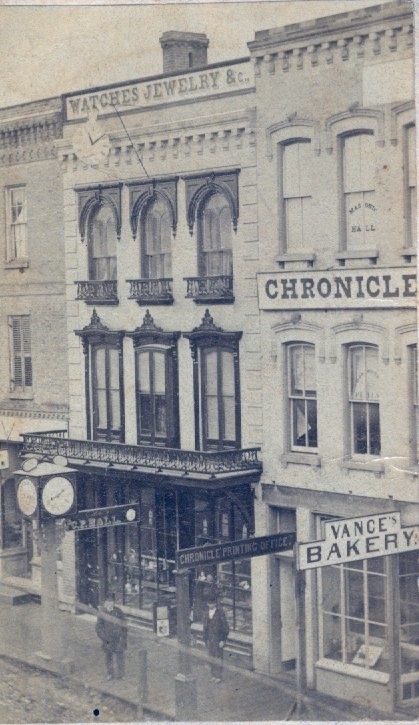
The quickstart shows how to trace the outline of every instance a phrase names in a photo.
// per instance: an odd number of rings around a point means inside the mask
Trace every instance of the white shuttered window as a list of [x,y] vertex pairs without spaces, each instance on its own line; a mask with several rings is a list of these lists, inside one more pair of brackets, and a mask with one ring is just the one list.
[[32,388],[32,363],[31,346],[30,319],[30,315],[17,316],[9,317],[10,337],[10,367],[11,371],[10,390],[13,392],[30,392]]

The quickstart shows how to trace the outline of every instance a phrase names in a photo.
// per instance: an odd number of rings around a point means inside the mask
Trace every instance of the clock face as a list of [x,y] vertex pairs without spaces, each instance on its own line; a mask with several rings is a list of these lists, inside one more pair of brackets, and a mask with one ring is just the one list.
[[109,154],[111,146],[109,136],[98,123],[97,115],[89,115],[89,118],[79,130],[77,131],[73,140],[73,148],[75,153],[80,160],[90,165],[97,164],[106,159]]
[[74,487],[70,480],[62,476],[54,476],[47,481],[42,490],[42,503],[46,511],[53,515],[58,516],[66,514],[72,507],[74,503],[75,497]]
[[22,513],[27,516],[32,516],[36,511],[38,504],[37,488],[32,480],[28,478],[24,478],[19,482],[17,490],[17,499],[19,507]]

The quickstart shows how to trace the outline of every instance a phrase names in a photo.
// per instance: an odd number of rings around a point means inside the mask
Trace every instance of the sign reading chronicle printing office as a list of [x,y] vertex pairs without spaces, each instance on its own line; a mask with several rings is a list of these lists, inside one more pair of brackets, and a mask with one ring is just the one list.
[[93,110],[97,111],[98,116],[113,112],[115,106],[119,111],[133,110],[182,101],[191,100],[253,88],[254,84],[254,74],[253,67],[250,61],[243,61],[220,67],[215,67],[169,77],[148,79],[134,83],[98,89],[79,94],[69,94],[65,95],[67,120],[80,120],[88,117],[89,113]]
[[341,309],[370,307],[389,308],[415,307],[417,292],[417,278],[415,270],[411,267],[399,267],[374,269],[370,267],[366,269],[350,269],[339,272],[327,270],[288,271],[258,274],[258,288],[259,310],[279,310],[309,308],[314,309],[343,308]]

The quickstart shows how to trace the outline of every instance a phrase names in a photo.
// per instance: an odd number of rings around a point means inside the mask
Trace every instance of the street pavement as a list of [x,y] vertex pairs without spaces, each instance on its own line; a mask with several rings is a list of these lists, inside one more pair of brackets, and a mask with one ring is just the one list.
[[[129,626],[125,679],[107,681],[103,654],[95,630],[95,617],[87,614],[77,615],[62,611],[58,617],[63,637],[63,658],[73,660],[74,672],[62,676],[66,686],[73,686],[111,695],[132,706],[139,703],[140,650],[147,650],[147,696],[143,702],[145,719],[175,720],[175,677],[179,671],[179,651],[176,639],[157,638],[150,630]],[[295,683],[292,673],[273,678],[237,667],[226,656],[223,681],[219,684],[211,682],[208,662],[204,648],[191,648],[191,673],[196,678],[198,709],[197,719],[201,721],[229,721],[320,720],[336,721],[389,720],[387,716],[353,706],[349,703],[312,694],[303,698],[301,710],[296,709]],[[34,602],[14,606],[0,602],[0,656],[16,662],[23,662],[39,668],[40,662],[35,653],[41,648],[41,605]],[[45,669],[53,669],[52,665],[44,664]]]

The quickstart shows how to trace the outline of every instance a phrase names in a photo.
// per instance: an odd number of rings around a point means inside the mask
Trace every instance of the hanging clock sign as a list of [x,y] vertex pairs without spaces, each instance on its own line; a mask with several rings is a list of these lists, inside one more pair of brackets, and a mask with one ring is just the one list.
[[20,510],[23,515],[30,518],[38,517],[42,519],[49,518],[61,518],[76,511],[77,507],[76,494],[76,471],[68,467],[57,465],[53,463],[41,462],[27,471],[23,469],[15,472],[17,502]]

